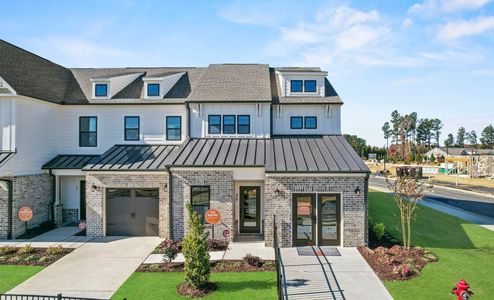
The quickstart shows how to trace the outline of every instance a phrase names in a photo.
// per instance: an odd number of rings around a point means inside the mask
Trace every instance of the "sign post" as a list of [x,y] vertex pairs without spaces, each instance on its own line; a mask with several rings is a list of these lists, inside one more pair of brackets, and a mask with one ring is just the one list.
[[28,230],[28,221],[30,221],[32,219],[33,215],[32,209],[30,207],[24,206],[26,207],[21,207],[18,212],[18,216],[21,221],[25,222],[25,226],[26,234],[27,236]]
[[212,237],[214,240],[214,225],[219,223],[221,220],[221,216],[220,212],[216,209],[209,209],[205,214],[205,218],[206,222],[212,225]]

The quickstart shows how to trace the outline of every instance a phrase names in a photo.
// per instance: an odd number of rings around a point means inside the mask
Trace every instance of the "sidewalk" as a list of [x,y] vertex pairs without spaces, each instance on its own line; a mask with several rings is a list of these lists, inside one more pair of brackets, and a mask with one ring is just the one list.
[[21,247],[30,244],[34,247],[45,248],[52,246],[61,246],[65,248],[78,248],[93,239],[91,237],[81,236],[74,236],[81,231],[78,227],[60,227],[55,229],[54,229],[35,237],[28,240],[24,239],[14,240],[0,240],[0,246],[10,246]]

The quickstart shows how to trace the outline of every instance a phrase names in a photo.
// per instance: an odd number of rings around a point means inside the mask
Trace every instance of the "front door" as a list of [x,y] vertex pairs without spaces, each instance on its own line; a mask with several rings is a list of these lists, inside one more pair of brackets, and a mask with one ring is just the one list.
[[293,234],[294,244],[297,246],[301,246],[316,245],[316,235],[315,230],[316,226],[315,224],[316,220],[315,211],[316,213],[315,204],[315,194],[295,194],[293,197]]
[[239,201],[240,211],[240,233],[260,233],[260,186],[240,186],[240,197]]
[[340,200],[339,195],[323,194],[319,194],[318,199],[318,223],[319,241],[319,245],[340,245]]

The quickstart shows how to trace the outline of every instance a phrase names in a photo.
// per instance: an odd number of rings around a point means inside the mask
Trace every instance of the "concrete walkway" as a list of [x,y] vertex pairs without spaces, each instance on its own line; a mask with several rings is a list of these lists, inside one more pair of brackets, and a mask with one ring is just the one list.
[[60,227],[52,230],[30,239],[6,240],[0,240],[0,247],[8,245],[10,246],[21,247],[27,244],[31,244],[31,246],[36,247],[43,248],[53,246],[61,246],[65,248],[77,248],[81,246],[92,239],[91,237],[81,236],[73,236],[81,231],[78,227],[71,226],[69,227]]
[[161,241],[158,237],[107,237],[103,238],[96,238],[88,242],[8,292],[14,294],[54,295],[61,293],[65,296],[105,299],[109,299],[112,295],[139,266]]
[[[228,260],[242,260],[247,254],[251,254],[259,257],[264,260],[275,260],[273,247],[266,247],[264,241],[257,241],[253,242],[230,242],[227,251],[221,251],[209,252],[211,261]],[[150,254],[143,264],[151,264],[164,263],[162,254]],[[181,263],[185,261],[184,257],[181,252],[172,262]]]
[[342,256],[299,256],[296,248],[282,248],[281,253],[287,284],[287,293],[288,299],[349,299],[374,300],[393,299],[377,276],[360,254],[356,248],[342,247],[337,247]]

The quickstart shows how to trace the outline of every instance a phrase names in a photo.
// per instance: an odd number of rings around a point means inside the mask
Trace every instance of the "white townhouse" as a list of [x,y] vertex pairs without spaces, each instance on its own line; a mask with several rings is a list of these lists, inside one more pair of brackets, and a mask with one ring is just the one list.
[[257,237],[272,246],[274,221],[281,246],[306,245],[330,245],[359,246],[367,243],[367,195],[368,169],[341,134],[341,100],[320,68],[274,68],[264,64],[213,64],[206,67],[188,68],[163,67],[149,68],[65,68],[0,39],[0,120],[1,124],[0,183],[0,238],[15,238],[24,232],[24,224],[16,217],[19,207],[30,206],[35,214],[29,226],[51,221],[60,226],[85,220],[89,236],[124,235],[128,236],[151,235],[180,239],[185,235],[187,215],[184,204],[191,203],[194,210],[203,215],[208,209],[217,209],[221,214],[221,223],[207,228],[215,238],[239,239],[243,236]]

